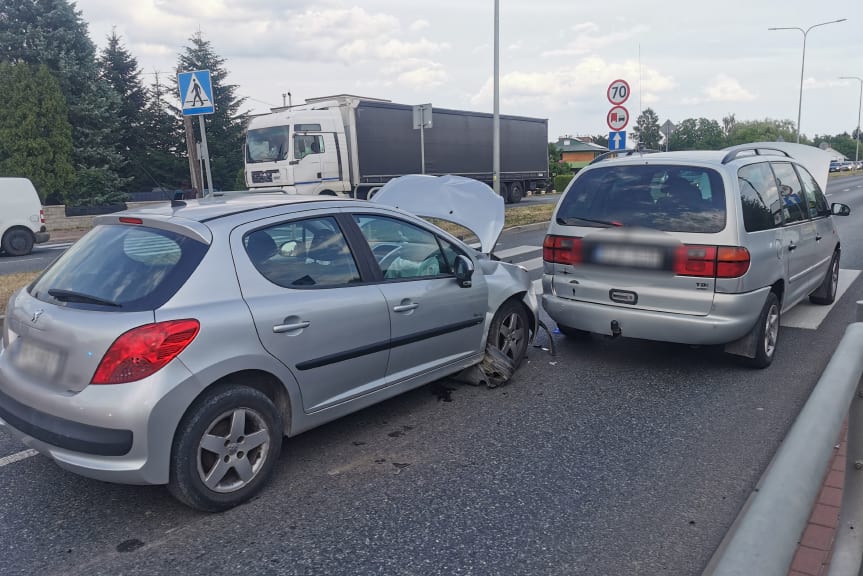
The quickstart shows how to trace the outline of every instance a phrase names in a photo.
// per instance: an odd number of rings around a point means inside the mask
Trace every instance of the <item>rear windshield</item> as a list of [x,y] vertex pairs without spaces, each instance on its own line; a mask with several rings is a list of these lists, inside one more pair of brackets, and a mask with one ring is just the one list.
[[709,233],[721,231],[726,225],[726,206],[724,188],[719,172],[706,168],[664,165],[630,165],[598,168],[590,170],[577,178],[562,200],[557,217],[559,223],[565,225],[598,227],[621,226],[636,226],[671,232],[686,232]]
[[36,280],[28,288],[29,293],[37,299],[55,304],[78,308],[126,312],[155,309],[164,304],[188,278],[207,250],[206,244],[169,231],[133,225],[100,225],[79,240]]

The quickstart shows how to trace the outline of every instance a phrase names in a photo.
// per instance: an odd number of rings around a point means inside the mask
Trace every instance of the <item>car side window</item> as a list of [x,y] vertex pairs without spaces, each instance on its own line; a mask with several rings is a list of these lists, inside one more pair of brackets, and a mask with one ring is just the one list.
[[802,184],[805,195],[810,217],[815,217],[826,216],[831,214],[830,206],[820,187],[817,182],[807,170],[801,166],[797,165],[796,168]]
[[243,240],[244,247],[253,265],[265,278],[277,285],[288,288],[322,288],[348,285],[361,280],[354,257],[338,224],[333,217],[322,217],[282,223],[248,233]]
[[745,231],[752,232],[774,228],[782,225],[783,220],[781,203],[775,178],[768,164],[764,162],[745,166],[739,169],[738,178]]
[[786,224],[791,224],[806,220],[810,217],[806,204],[805,198],[800,181],[791,163],[785,162],[771,162],[776,179],[779,192],[783,205],[783,210]]
[[425,278],[451,274],[451,265],[440,245],[436,235],[419,227],[395,218],[373,215],[354,215],[361,232],[368,243],[384,278],[390,280],[413,278]]

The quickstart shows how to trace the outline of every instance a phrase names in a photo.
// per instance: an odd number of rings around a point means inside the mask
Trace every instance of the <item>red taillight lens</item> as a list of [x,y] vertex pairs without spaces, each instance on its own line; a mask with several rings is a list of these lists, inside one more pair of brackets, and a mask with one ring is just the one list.
[[714,246],[692,245],[684,245],[677,248],[674,267],[674,271],[677,275],[701,277],[715,277],[716,257],[717,248]]
[[45,224],[45,220],[44,211],[43,209],[40,209],[40,224]]
[[552,235],[547,235],[544,240],[543,245],[543,258],[546,262],[570,265],[581,263],[583,261],[582,246],[582,242],[580,238],[568,237]]
[[719,247],[717,258],[717,272],[716,274],[718,278],[736,278],[744,275],[748,270],[750,266],[750,255],[747,249],[743,247]]
[[92,379],[91,384],[121,384],[135,381],[148,377],[162,368],[178,355],[194,340],[200,329],[199,321],[192,319],[185,319],[145,325],[126,332],[115,341],[104,355]]
[[746,248],[740,247],[685,245],[677,248],[674,270],[675,274],[685,276],[720,278],[734,278],[742,276],[748,271],[750,264],[750,254]]

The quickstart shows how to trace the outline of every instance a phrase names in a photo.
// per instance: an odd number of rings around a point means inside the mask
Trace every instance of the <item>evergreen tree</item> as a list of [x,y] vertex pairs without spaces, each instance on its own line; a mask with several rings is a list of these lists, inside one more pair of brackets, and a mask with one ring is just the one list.
[[142,167],[141,162],[147,143],[147,133],[145,129],[145,109],[147,105],[147,92],[141,80],[141,73],[137,61],[121,43],[121,39],[114,29],[108,39],[108,44],[102,51],[98,60],[100,77],[108,83],[119,98],[116,115],[119,122],[117,140],[119,147],[118,151],[124,160],[119,176],[128,179],[130,189],[140,189],[150,186],[151,182]]
[[646,108],[639,116],[633,131],[640,148],[653,149],[660,149],[661,132],[658,115],[650,108]]
[[156,72],[153,84],[149,87],[147,102],[143,117],[146,145],[141,162],[141,169],[153,186],[168,189],[176,189],[189,179],[187,160],[181,155],[181,144],[185,143],[182,123],[170,111],[166,93],[168,88],[161,82],[160,76]]
[[[246,99],[236,95],[238,85],[229,84],[227,78],[229,73],[225,67],[226,60],[215,53],[210,42],[204,39],[199,31],[189,39],[190,43],[179,56],[178,61],[177,72],[200,70],[210,70],[215,114],[205,115],[205,121],[214,189],[225,189],[232,188],[235,182],[237,171],[243,168],[243,152],[244,132],[247,121],[247,112],[239,111]],[[199,124],[196,120],[194,126],[197,139],[200,141]],[[174,80],[175,92],[179,94],[176,76]],[[181,148],[185,154],[185,141],[183,137]],[[180,109],[175,109],[176,115],[180,117]]]
[[75,174],[71,159],[72,151],[72,139],[66,104],[57,81],[43,64],[35,69],[26,64],[0,63],[0,175],[24,177],[32,180],[44,204],[46,199],[59,200],[73,185]]
[[87,25],[74,5],[67,0],[4,0],[0,13],[0,61],[35,65],[44,64],[56,78],[68,107],[69,122],[72,126],[73,152],[72,159],[79,177],[77,189],[69,191],[68,199],[81,204],[122,197],[118,192],[124,181],[116,174],[124,162],[118,151],[119,123],[115,115],[120,100],[108,84],[98,78],[94,44],[88,36]]

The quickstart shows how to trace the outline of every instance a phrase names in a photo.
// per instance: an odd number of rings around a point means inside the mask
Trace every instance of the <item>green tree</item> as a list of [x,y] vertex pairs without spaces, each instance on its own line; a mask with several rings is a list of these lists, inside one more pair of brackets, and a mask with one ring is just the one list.
[[855,150],[856,144],[854,139],[851,134],[845,132],[843,133],[831,136],[827,135],[820,136],[816,135],[814,138],[814,143],[816,146],[826,142],[830,147],[844,155],[847,158],[854,159],[855,155]]
[[571,173],[571,169],[568,164],[563,163],[561,153],[553,142],[548,143],[549,167],[550,175],[553,177],[563,174],[567,174]]
[[[226,60],[215,53],[210,41],[204,39],[199,31],[189,39],[190,43],[178,57],[177,72],[200,70],[210,70],[215,112],[204,117],[206,127],[213,182],[213,187],[224,189],[233,187],[237,171],[243,167],[243,144],[244,132],[247,121],[247,112],[239,111],[246,99],[237,96],[237,85],[228,83],[228,71],[225,66]],[[200,140],[199,123],[194,121],[196,137]],[[185,153],[185,140],[182,139],[181,150]],[[175,78],[174,83],[176,88],[177,82]]]
[[148,134],[145,124],[145,110],[147,106],[147,92],[141,80],[141,73],[137,61],[121,43],[121,39],[113,29],[111,35],[107,37],[108,43],[101,53],[98,60],[100,78],[107,82],[120,99],[116,109],[116,119],[119,120],[118,133],[116,139],[119,145],[119,154],[124,158],[119,173],[120,178],[128,179],[130,189],[140,189],[150,184],[150,180],[147,176],[141,162],[148,142]]
[[607,148],[609,143],[608,140],[608,136],[604,134],[599,134],[601,135],[591,136],[592,143],[602,146]]
[[187,159],[182,156],[181,143],[185,143],[182,122],[172,114],[167,99],[167,86],[161,82],[158,72],[148,90],[147,104],[143,116],[146,143],[145,150],[140,162],[141,169],[154,186],[167,189],[176,189],[189,179]]
[[735,145],[756,142],[770,142],[782,140],[788,142],[796,142],[796,136],[795,123],[790,120],[781,120],[766,119],[750,121],[737,121],[732,125],[728,134],[728,145]]
[[[80,12],[67,0],[4,0],[0,14],[0,61],[35,65],[44,64],[56,78],[67,103],[69,120],[72,126],[73,162],[77,171],[88,172],[79,182],[85,185],[84,189],[69,190],[68,200],[80,203],[91,203],[96,199],[88,197],[89,192],[97,192],[100,198],[120,198],[119,189],[124,182],[117,174],[124,160],[118,153],[118,122],[114,114],[120,101],[109,85],[98,77],[94,46]],[[103,173],[96,179],[101,185],[87,185],[94,171]]]
[[75,174],[71,159],[72,151],[72,129],[69,122],[66,104],[57,81],[44,65],[34,68],[26,64],[0,63],[0,175],[26,177],[33,182],[43,202],[49,198],[56,200],[64,195],[74,182]]
[[639,148],[654,149],[660,149],[661,132],[658,115],[650,108],[646,108],[639,116],[637,120],[636,125],[633,129],[633,133],[638,142]]
[[669,139],[669,150],[717,150],[726,146],[726,139],[720,126],[717,121],[704,118],[688,118],[679,123]]

